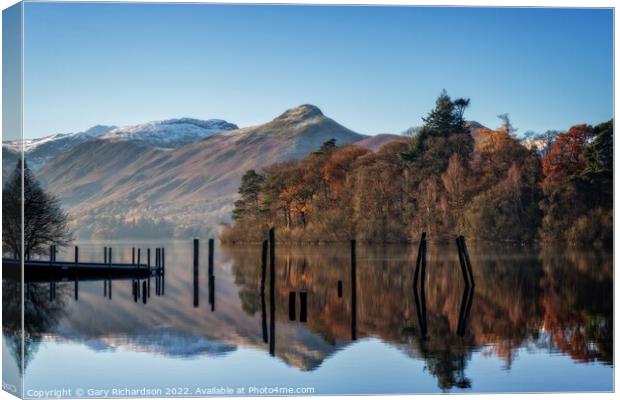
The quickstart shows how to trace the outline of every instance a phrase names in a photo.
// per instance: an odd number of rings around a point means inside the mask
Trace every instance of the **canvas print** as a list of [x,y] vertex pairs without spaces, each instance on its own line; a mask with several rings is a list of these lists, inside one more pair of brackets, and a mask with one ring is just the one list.
[[3,390],[23,398],[68,398],[363,395],[367,394],[609,392],[614,391],[613,294],[613,8],[549,8],[94,2],[23,2],[3,10],[2,275]]

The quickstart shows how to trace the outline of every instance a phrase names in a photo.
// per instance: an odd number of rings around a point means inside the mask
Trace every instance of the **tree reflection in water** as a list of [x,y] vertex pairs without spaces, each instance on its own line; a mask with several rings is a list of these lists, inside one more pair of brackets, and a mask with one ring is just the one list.
[[[550,351],[563,353],[580,362],[597,361],[612,365],[612,327],[613,270],[611,254],[581,254],[554,249],[540,250],[518,247],[469,246],[476,279],[475,293],[468,294],[459,268],[456,250],[430,245],[428,251],[428,272],[426,292],[427,338],[422,334],[412,286],[416,249],[399,247],[359,248],[357,264],[357,338],[375,337],[400,348],[412,356],[425,360],[428,371],[436,377],[440,388],[447,390],[453,387],[468,388],[472,383],[465,373],[473,351],[496,356],[504,361],[504,367],[509,369],[521,348],[551,346]],[[289,292],[308,291],[308,319],[306,328],[333,345],[349,342],[352,307],[350,293],[345,293],[351,287],[347,248],[321,247],[281,248],[276,265],[276,304],[288,304]],[[230,247],[222,250],[233,259],[233,270],[245,311],[252,315],[260,309],[260,286],[259,253]],[[288,324],[287,307],[277,307],[278,320]],[[339,290],[345,291],[340,298]]]
[[[72,291],[68,285],[60,285],[55,287],[55,299],[50,301],[50,293],[52,286],[48,283],[25,283],[24,300],[24,355],[23,366],[25,370],[36,351],[44,334],[51,331],[65,315],[66,303],[72,296]],[[10,350],[22,374],[21,329],[21,282],[12,280],[4,279],[2,283],[2,289],[3,333]]]

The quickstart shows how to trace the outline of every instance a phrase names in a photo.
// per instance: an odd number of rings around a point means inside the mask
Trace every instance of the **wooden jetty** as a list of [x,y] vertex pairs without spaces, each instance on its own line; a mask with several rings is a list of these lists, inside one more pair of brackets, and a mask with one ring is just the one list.
[[[80,280],[98,280],[102,278],[109,279],[145,278],[157,274],[157,269],[145,266],[147,265],[90,263],[81,263],[77,264],[70,262],[57,261],[53,263],[46,261],[25,261],[24,266],[25,280],[31,282],[58,280],[64,280],[62,279],[72,280],[76,278]],[[21,264],[19,260],[2,259],[3,271],[3,277],[11,279],[20,279]]]
[[[146,264],[140,264],[140,249],[138,249],[138,263],[112,263],[112,248],[104,248],[104,262],[100,263],[94,262],[79,262],[78,255],[80,250],[75,246],[75,261],[60,261],[56,259],[56,246],[51,246],[49,260],[26,260],[23,264],[24,280],[30,282],[36,282],[70,280],[95,280],[104,279],[108,280],[129,279],[140,279],[158,275],[163,273],[163,259],[154,266],[150,266],[150,256]],[[21,279],[22,265],[20,260],[2,258],[3,277],[17,280]],[[131,254],[135,254],[133,248]],[[132,261],[136,260],[132,256]],[[163,250],[161,253],[163,258]]]

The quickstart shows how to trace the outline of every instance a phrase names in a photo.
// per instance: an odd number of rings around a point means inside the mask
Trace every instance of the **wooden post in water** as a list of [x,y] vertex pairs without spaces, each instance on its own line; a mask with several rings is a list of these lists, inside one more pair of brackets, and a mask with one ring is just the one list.
[[293,322],[296,318],[296,293],[292,291],[290,292],[289,293],[289,305],[288,303],[289,309],[289,320]]
[[356,315],[357,311],[357,307],[356,288],[357,284],[356,279],[356,241],[354,238],[351,242],[351,339],[356,341],[357,337],[356,331],[357,317]]
[[135,255],[135,247],[132,247],[132,265],[135,265],[136,264],[135,260],[136,262]]
[[462,273],[466,286],[469,286],[470,284],[465,260],[464,253],[462,246],[461,236],[457,236],[456,238],[456,242],[459,259],[459,262]]
[[216,276],[212,275],[209,278],[209,302],[211,306],[211,311],[214,312],[215,310],[215,277]]
[[74,298],[77,302],[78,298],[78,275],[79,251],[78,246],[75,246],[74,249]]
[[143,304],[146,304],[147,302],[147,285],[146,281],[143,281],[142,284],[142,300]]
[[427,324],[426,301],[425,289],[426,271],[426,266],[427,246],[427,242],[425,238],[422,243],[422,248],[421,271],[421,279],[420,286],[421,300],[422,312],[424,327],[424,331],[428,330],[427,329]]
[[149,248],[147,248],[147,268],[150,269],[151,252],[151,249]]
[[422,233],[418,249],[418,252],[416,261],[416,265],[414,273],[414,290],[418,291],[418,283],[420,270],[422,261],[423,251],[423,246],[425,245],[426,239],[426,232],[422,232]]
[[343,294],[343,287],[342,280],[339,280],[337,284],[337,290],[338,298],[342,298]]
[[112,249],[113,248],[109,247],[108,252],[108,263],[111,268],[112,265]]
[[199,241],[196,237],[193,240],[193,281],[194,285],[193,302],[194,307],[199,307]]
[[299,293],[300,299],[300,322],[304,323],[307,322],[307,292],[301,292]]
[[210,238],[208,242],[208,272],[210,276],[213,275],[214,261],[214,239]]
[[270,266],[270,336],[269,349],[271,357],[275,356],[275,283],[275,231],[273,227],[269,231],[269,244]]
[[165,249],[163,246],[161,249],[161,271],[163,275],[165,272]]
[[141,250],[139,247],[137,250],[137,266],[140,267],[141,257]]
[[104,249],[104,264],[106,265],[108,264],[107,257],[108,253],[107,246],[105,246]]
[[465,260],[466,265],[469,276],[469,282],[473,288],[474,285],[475,287],[475,284],[473,276],[473,272],[470,259],[468,252],[467,246],[465,240],[465,239],[461,234],[460,238],[461,246]]

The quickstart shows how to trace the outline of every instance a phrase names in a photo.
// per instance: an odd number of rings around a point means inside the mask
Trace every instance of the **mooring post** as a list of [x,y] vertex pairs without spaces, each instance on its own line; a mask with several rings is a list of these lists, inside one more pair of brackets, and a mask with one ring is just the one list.
[[132,247],[132,265],[135,265],[135,247]]
[[112,265],[112,247],[109,247],[108,252],[108,263],[111,268]]
[[215,310],[215,277],[216,276],[212,275],[209,278],[209,302],[211,306],[211,311],[214,312]]
[[165,249],[163,246],[161,249],[161,270],[162,274],[165,273]]
[[459,259],[459,262],[462,273],[466,286],[470,285],[464,254],[464,249],[463,251],[462,245],[461,236],[457,236],[456,238],[456,242]]
[[137,267],[140,267],[141,257],[141,250],[139,247],[137,250]]
[[209,275],[213,275],[214,261],[214,239],[210,238],[208,244],[208,250],[209,248],[208,257],[208,271]]
[[151,256],[150,258],[151,253],[151,249],[149,248],[147,248],[147,268],[150,269],[150,262]]
[[473,272],[469,255],[467,247],[465,240],[465,239],[461,234],[461,244],[464,255],[467,268],[469,275],[469,279],[471,286],[475,286],[475,284],[473,276]]
[[104,265],[108,264],[107,257],[108,253],[107,246],[104,246]]
[[351,242],[351,310],[351,339],[356,341],[356,322],[357,324],[356,315],[357,309],[356,288],[357,284],[356,279],[356,241],[354,238]]
[[74,297],[77,302],[78,299],[78,271],[79,255],[79,251],[78,246],[75,246],[74,249]]
[[193,270],[194,296],[193,303],[194,307],[199,307],[199,239],[194,237],[193,242]]
[[304,323],[307,322],[307,292],[304,291],[299,293],[300,299],[300,322]]
[[416,261],[416,265],[414,273],[414,290],[418,291],[418,283],[422,257],[423,247],[426,241],[426,232],[422,232],[422,233],[418,249],[418,252]]
[[270,334],[269,349],[271,357],[275,356],[275,231],[273,227],[269,231],[269,244],[270,266]]
[[143,304],[146,304],[147,302],[147,285],[146,281],[143,281],[142,286],[142,298]]
[[296,294],[294,291],[290,291],[292,292],[289,292],[289,320],[293,322],[296,318]]
[[194,238],[193,241],[193,264],[195,269],[197,269],[199,265],[199,240],[198,238]]
[[53,262],[53,245],[50,245],[50,252],[49,256],[50,258],[49,257],[50,266]]

